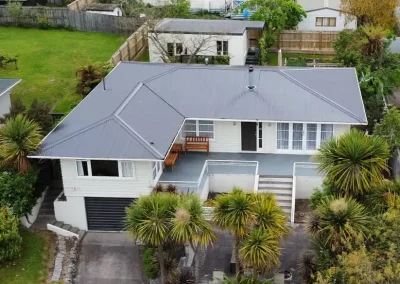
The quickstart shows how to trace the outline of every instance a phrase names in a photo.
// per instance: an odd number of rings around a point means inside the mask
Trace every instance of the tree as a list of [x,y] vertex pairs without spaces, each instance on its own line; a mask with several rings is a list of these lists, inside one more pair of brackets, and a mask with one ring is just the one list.
[[386,140],[392,152],[395,148],[400,147],[400,111],[395,107],[391,105],[381,121],[375,125],[374,130],[374,135],[379,136]]
[[43,101],[38,103],[37,99],[34,99],[29,109],[26,113],[26,116],[33,121],[34,121],[38,124],[44,135],[48,133],[52,128],[53,124],[53,119],[51,113],[50,115],[51,105],[48,103]]
[[37,201],[38,195],[35,188],[36,183],[38,174],[35,170],[24,174],[16,173],[4,172],[0,174],[0,207],[6,207],[10,209],[13,215],[20,217],[25,216],[29,223],[28,215],[32,213],[32,208],[36,205]]
[[26,108],[21,99],[18,98],[18,99],[13,100],[12,99],[10,108],[9,113],[5,114],[3,118],[2,116],[0,119],[0,123],[2,124],[6,123],[5,122],[8,118],[16,116],[18,114],[25,114],[26,110]]
[[217,239],[210,224],[204,217],[204,210],[201,202],[198,196],[194,195],[189,195],[187,196],[182,196],[173,219],[173,227],[171,233],[171,238],[177,242],[183,244],[188,243],[193,251],[195,263],[195,284],[199,283],[200,277],[200,268],[199,249],[205,249]]
[[244,240],[242,245],[240,248],[239,253],[243,263],[247,265],[248,267],[253,269],[253,277],[257,278],[259,272],[271,272],[273,268],[278,267],[280,263],[279,258],[280,255],[279,240],[273,233],[262,228],[258,228],[250,232],[250,233]]
[[341,0],[341,10],[346,14],[347,20],[351,20],[355,16],[357,17],[359,25],[369,24],[382,26],[386,29],[390,29],[394,28],[397,23],[397,19],[395,14],[395,10],[399,5],[397,0],[382,0],[378,1],[374,0]]
[[98,63],[94,63],[77,69],[76,74],[78,78],[78,83],[76,88],[76,92],[85,96],[89,94],[102,80],[112,69],[113,65],[109,63],[102,64]]
[[316,161],[319,163],[318,170],[325,173],[328,180],[339,190],[351,195],[356,196],[366,191],[373,185],[385,179],[383,173],[388,171],[388,167],[387,163],[390,154],[389,147],[385,140],[380,137],[372,136],[367,136],[360,131],[353,129],[338,138],[334,138],[324,143],[319,149],[315,157]]
[[157,253],[160,267],[161,281],[162,284],[167,284],[164,247],[168,243],[173,225],[172,221],[176,209],[178,205],[179,197],[174,194],[155,193],[149,196],[143,196],[136,200],[127,210],[126,222],[127,224],[127,230],[136,238],[147,244],[157,247]]
[[16,116],[7,119],[4,125],[0,129],[0,157],[8,164],[16,168],[19,172],[24,173],[30,169],[30,163],[27,157],[29,154],[37,150],[43,137],[40,132],[41,130],[37,123],[20,114]]
[[247,232],[248,226],[255,218],[253,210],[254,208],[251,200],[248,195],[238,188],[234,188],[232,192],[222,195],[218,195],[215,201],[215,205],[213,213],[213,221],[220,227],[229,230],[234,234],[235,240],[235,244],[234,244],[236,272],[240,273],[240,262],[239,249],[240,243]]
[[287,29],[293,29],[297,27],[298,23],[302,21],[307,15],[302,7],[294,1],[288,0],[247,0],[239,7],[242,12],[246,9],[254,11],[250,18],[250,20],[266,22],[266,37],[265,42],[267,47],[272,46],[275,42],[277,37],[282,30]]
[[22,239],[19,233],[19,219],[8,211],[6,207],[1,207],[0,210],[0,263],[17,258],[20,254],[20,251],[22,243]]
[[358,203],[355,199],[349,198],[334,198],[330,197],[321,201],[321,203],[314,212],[315,215],[309,216],[305,226],[305,230],[314,237],[316,237],[324,241],[335,253],[340,253],[346,250],[346,243],[354,244],[360,238],[365,239],[368,232],[369,219],[365,207]]

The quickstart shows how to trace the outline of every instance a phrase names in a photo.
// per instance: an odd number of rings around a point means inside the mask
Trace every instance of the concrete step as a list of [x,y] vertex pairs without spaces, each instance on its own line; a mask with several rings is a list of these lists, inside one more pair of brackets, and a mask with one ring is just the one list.
[[291,214],[291,208],[289,208],[283,207],[282,209],[285,213],[290,214]]
[[70,231],[77,234],[79,230],[79,228],[75,227],[73,227],[68,230]]
[[64,224],[62,221],[57,221],[52,225],[54,225],[61,228]]
[[260,176],[259,180],[260,182],[264,182],[281,183],[279,182],[286,183],[291,183],[293,182],[293,178],[283,178],[267,177],[262,177]]
[[87,232],[83,230],[79,230],[77,234],[78,234],[79,238],[79,240],[82,240],[86,233]]
[[55,213],[54,208],[40,208],[38,215],[54,215]]
[[259,183],[259,188],[263,187],[274,188],[290,188],[290,189],[292,188],[292,184],[290,183]]
[[292,199],[292,194],[275,194],[276,199],[282,201],[290,201],[291,203]]
[[68,224],[64,224],[61,228],[69,231],[72,226]]
[[277,202],[280,207],[285,208],[291,208],[291,201],[289,202],[282,201],[278,200]]
[[273,188],[269,188],[259,187],[258,192],[272,193],[277,194],[288,195],[292,196],[292,189],[285,189]]

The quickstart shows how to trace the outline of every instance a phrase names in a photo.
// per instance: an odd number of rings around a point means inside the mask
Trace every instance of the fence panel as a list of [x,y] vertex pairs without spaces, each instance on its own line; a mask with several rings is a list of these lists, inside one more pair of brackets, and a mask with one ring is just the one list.
[[282,49],[283,52],[291,53],[310,53],[310,52],[318,54],[334,54],[333,43],[339,36],[339,32],[328,32],[306,31],[282,31],[278,38],[277,43],[272,49]]
[[[140,27],[143,24],[144,20],[139,18],[119,17],[108,15],[92,13],[87,13],[83,11],[70,10],[66,8],[31,7],[23,7],[23,15],[19,22],[21,24],[32,26],[39,26],[39,22],[45,20],[52,26],[57,27],[57,26],[72,27],[77,30],[91,32],[99,32],[119,34],[130,34]],[[0,25],[7,25],[16,24],[14,19],[10,16],[6,7],[0,7]]]

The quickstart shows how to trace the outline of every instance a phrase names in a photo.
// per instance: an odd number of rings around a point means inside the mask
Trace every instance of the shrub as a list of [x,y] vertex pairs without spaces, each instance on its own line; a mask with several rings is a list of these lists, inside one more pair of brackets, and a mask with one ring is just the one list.
[[53,125],[53,118],[50,113],[51,108],[50,104],[44,101],[38,102],[38,100],[34,99],[29,109],[26,114],[28,118],[29,118],[37,123],[40,127],[43,134],[46,134],[52,129]]
[[147,278],[150,279],[156,279],[158,274],[157,263],[155,259],[155,252],[154,248],[146,246],[144,248],[143,254],[143,258],[144,272]]
[[38,23],[39,29],[48,30],[52,28],[50,24],[48,19],[45,17],[40,17],[38,21]]
[[321,190],[317,188],[316,187],[313,191],[313,193],[310,198],[310,208],[313,210],[315,210],[321,202],[323,200],[331,196],[338,195],[335,191],[333,185],[326,180],[324,180]]
[[22,18],[23,12],[22,3],[20,2],[9,1],[7,4],[7,11],[13,22],[18,26],[20,23]]
[[19,234],[19,221],[17,217],[12,215],[5,207],[0,208],[0,263],[17,258],[20,254],[20,250],[22,242],[22,238]]

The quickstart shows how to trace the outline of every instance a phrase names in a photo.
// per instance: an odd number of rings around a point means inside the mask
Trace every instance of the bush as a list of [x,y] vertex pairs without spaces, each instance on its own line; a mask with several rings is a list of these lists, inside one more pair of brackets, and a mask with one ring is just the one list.
[[17,258],[20,254],[20,250],[22,242],[22,239],[19,233],[19,219],[11,214],[5,207],[0,208],[0,263]]
[[50,113],[51,109],[51,105],[48,103],[44,101],[38,102],[37,99],[34,99],[29,109],[26,113],[27,117],[36,122],[40,127],[44,135],[46,134],[52,129],[53,125],[53,118]]
[[156,279],[158,274],[157,263],[155,259],[155,252],[154,248],[146,246],[144,247],[143,256],[143,260],[144,270],[145,274],[148,279]]
[[52,28],[50,24],[48,19],[45,17],[40,17],[38,21],[38,23],[39,29],[48,30]]
[[321,191],[317,188],[316,187],[313,191],[313,193],[310,198],[310,208],[313,210],[315,210],[321,202],[323,200],[328,197],[333,196],[336,194],[337,195],[335,190],[332,184],[331,184],[326,180],[324,180]]

